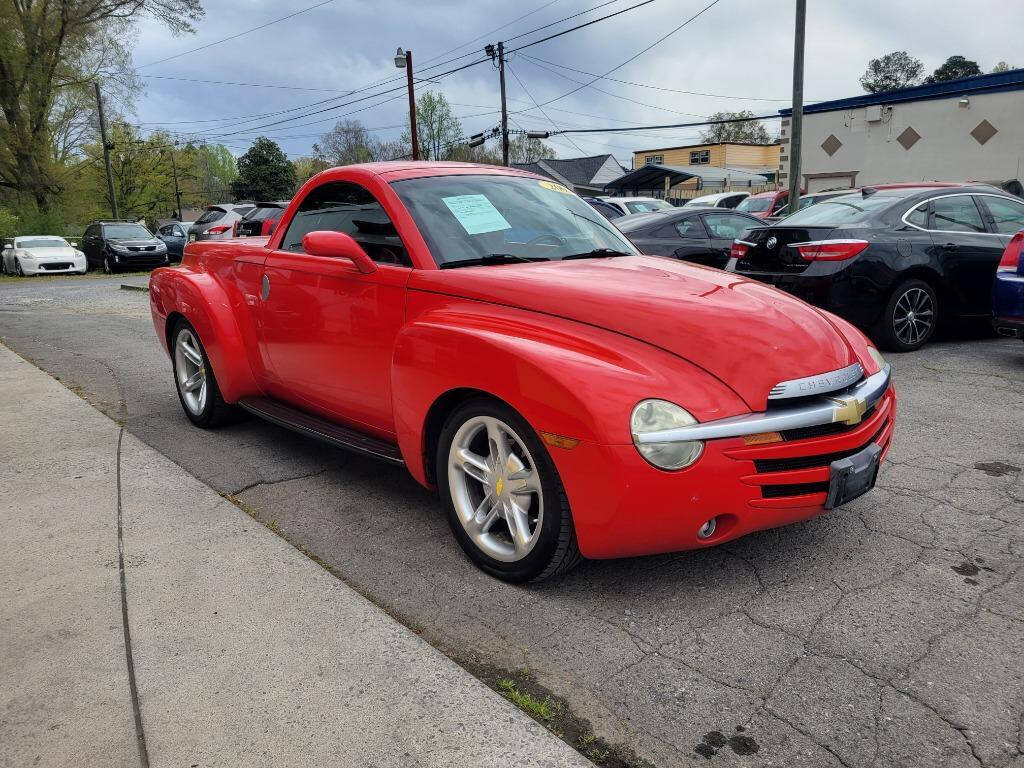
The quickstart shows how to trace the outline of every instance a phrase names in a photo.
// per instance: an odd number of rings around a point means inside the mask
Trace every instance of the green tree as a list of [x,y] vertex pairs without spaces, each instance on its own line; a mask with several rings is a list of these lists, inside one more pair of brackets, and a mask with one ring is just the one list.
[[325,165],[319,158],[308,156],[303,156],[292,161],[293,170],[295,174],[297,187],[300,187],[313,176],[325,169]]
[[130,88],[133,80],[128,45],[135,20],[146,16],[158,19],[175,33],[194,31],[190,23],[203,15],[199,0],[0,0],[0,139],[0,188],[28,197],[40,210],[46,210],[60,189],[61,156],[73,140],[82,138],[88,122],[83,112],[93,80],[100,80],[109,85]]
[[[452,153],[456,151],[456,146],[465,142],[462,126],[445,96],[441,92],[425,91],[417,99],[416,111],[418,138],[421,159],[426,160],[452,159]],[[402,145],[411,146],[410,132],[407,128],[401,139]]]
[[710,125],[701,134],[701,142],[710,144],[728,142],[763,144],[772,144],[772,139],[764,125],[753,119],[755,115],[747,109],[739,112],[731,112],[725,111],[715,113],[708,118],[709,121],[728,120],[740,120],[741,122],[722,123]]
[[538,160],[555,158],[557,154],[554,149],[539,139],[529,137],[519,134],[510,139],[509,146],[509,157],[510,163],[530,163]]
[[1005,72],[1015,68],[1007,63],[1006,61],[999,61],[990,72],[995,73]]
[[232,197],[232,182],[238,177],[237,164],[234,156],[226,146],[218,144],[188,144],[177,150],[176,159],[183,207],[200,207],[206,204],[220,202]]
[[295,191],[296,183],[295,171],[292,164],[276,142],[264,137],[258,137],[248,151],[238,159],[238,177],[230,184],[236,199],[271,200],[291,197]]
[[883,56],[869,61],[866,71],[860,78],[860,83],[866,92],[873,93],[884,92],[910,86],[919,83],[923,70],[923,65],[921,61],[911,56],[905,51],[894,51]]
[[978,63],[959,55],[955,55],[950,57],[927,78],[924,83],[934,83],[981,75],[982,71]]

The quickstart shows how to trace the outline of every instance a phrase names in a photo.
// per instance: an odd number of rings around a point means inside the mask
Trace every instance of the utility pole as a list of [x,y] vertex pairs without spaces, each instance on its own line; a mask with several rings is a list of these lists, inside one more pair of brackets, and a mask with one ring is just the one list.
[[800,195],[802,138],[804,59],[806,8],[806,0],[796,0],[796,11],[794,45],[792,111],[790,129],[789,162],[789,187],[788,210],[792,213],[798,209]]
[[181,193],[179,187],[176,169],[175,149],[172,145],[170,152],[173,178],[174,182],[177,210],[177,216],[180,222],[182,216],[181,207]]
[[501,134],[503,166],[509,167],[509,140],[506,96],[504,42],[499,42],[497,46],[497,51],[499,67],[501,106]]
[[101,136],[102,141],[109,197],[113,218],[118,220],[119,216],[118,206],[116,198],[110,160],[110,150],[113,146],[108,142],[100,86],[98,82],[94,82]]
[[409,105],[410,133],[412,148],[412,159],[417,162],[420,158],[418,139],[416,111],[416,105],[414,91],[414,81],[412,51],[405,51],[399,46],[395,56],[394,61],[397,68],[405,68],[407,75],[407,85]]

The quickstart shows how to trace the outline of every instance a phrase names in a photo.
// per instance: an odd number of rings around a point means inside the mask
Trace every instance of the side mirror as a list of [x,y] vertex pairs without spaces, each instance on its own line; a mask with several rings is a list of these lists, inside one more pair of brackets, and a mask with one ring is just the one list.
[[302,241],[303,251],[310,255],[329,258],[343,258],[352,261],[356,268],[361,273],[367,274],[377,271],[377,266],[361,246],[349,234],[333,231],[312,231],[303,236]]
[[71,243],[70,241],[70,246],[74,248],[77,248],[78,244],[77,242],[72,241]]
[[3,250],[9,250],[13,249],[13,245],[6,243],[3,246]]

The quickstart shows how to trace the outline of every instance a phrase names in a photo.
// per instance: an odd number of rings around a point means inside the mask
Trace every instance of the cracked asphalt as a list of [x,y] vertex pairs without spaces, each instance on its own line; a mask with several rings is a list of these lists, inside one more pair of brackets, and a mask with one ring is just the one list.
[[[209,433],[192,428],[180,411],[167,361],[152,331],[146,294],[117,290],[120,282],[145,282],[137,278],[0,281],[0,340],[123,423],[129,431],[274,528],[458,661],[530,669],[541,684],[560,695],[608,740],[623,743],[657,766],[1024,766],[1024,344],[977,336],[934,344],[917,353],[891,356],[901,401],[894,447],[874,492],[814,521],[749,536],[716,549],[647,558],[585,563],[561,581],[526,587],[509,586],[479,573],[459,552],[436,499],[400,471],[304,439],[254,420]],[[31,408],[47,407],[30,392],[4,392]]]

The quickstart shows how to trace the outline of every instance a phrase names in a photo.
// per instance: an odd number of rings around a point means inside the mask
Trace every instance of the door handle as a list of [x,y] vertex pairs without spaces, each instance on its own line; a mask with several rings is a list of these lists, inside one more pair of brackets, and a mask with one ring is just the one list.
[[264,302],[268,299],[270,291],[270,283],[269,278],[265,273],[262,277],[261,286],[261,298]]
[[946,243],[940,247],[944,250],[955,250],[959,249],[959,245],[955,243]]

